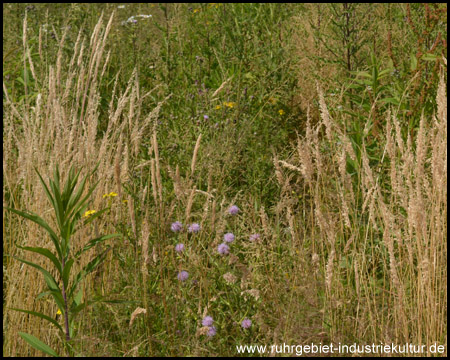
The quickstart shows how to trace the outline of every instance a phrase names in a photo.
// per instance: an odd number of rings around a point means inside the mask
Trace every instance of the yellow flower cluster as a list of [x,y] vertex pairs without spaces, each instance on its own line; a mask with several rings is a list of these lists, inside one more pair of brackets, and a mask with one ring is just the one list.
[[97,212],[95,211],[97,210],[89,210],[84,213],[84,217],[88,217]]
[[104,194],[103,197],[103,198],[110,197],[114,197],[118,195],[117,193],[113,192],[112,192],[108,194]]

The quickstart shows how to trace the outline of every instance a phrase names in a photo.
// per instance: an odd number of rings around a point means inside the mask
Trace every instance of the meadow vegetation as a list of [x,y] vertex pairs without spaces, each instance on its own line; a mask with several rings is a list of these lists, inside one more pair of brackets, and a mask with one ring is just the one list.
[[237,356],[236,345],[271,344],[434,344],[447,345],[447,6],[438,4],[147,4],[3,4],[3,352],[5,356],[67,355],[82,356]]

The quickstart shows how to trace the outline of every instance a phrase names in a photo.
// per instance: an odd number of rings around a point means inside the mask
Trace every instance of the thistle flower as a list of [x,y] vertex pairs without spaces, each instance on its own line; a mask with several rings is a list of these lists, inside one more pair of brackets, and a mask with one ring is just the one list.
[[182,253],[180,252],[184,251],[184,244],[180,243],[175,246],[175,251],[179,253]]
[[252,323],[250,319],[247,318],[243,320],[241,324],[242,328],[247,329],[251,327]]
[[200,225],[198,223],[194,223],[189,226],[188,231],[190,233],[196,233],[200,231]]
[[235,215],[239,212],[240,209],[235,205],[234,205],[230,207],[228,211],[230,213],[228,214]]
[[211,316],[207,316],[203,318],[202,323],[203,326],[212,326],[214,320],[213,319]]
[[216,335],[217,331],[216,327],[215,326],[211,326],[208,331],[207,335],[210,337],[212,337]]
[[204,115],[203,117],[205,121],[208,120],[209,120],[209,116],[208,115]]
[[234,241],[235,239],[235,237],[233,233],[226,233],[224,236],[224,240],[226,243],[230,243]]
[[219,245],[217,249],[219,253],[219,254],[224,255],[230,254],[229,253],[230,249],[229,246],[224,243],[223,243]]
[[177,277],[179,281],[184,281],[188,279],[189,275],[187,271],[181,271],[178,275]]
[[171,230],[174,232],[178,232],[182,230],[183,225],[178,221],[177,221],[171,224]]

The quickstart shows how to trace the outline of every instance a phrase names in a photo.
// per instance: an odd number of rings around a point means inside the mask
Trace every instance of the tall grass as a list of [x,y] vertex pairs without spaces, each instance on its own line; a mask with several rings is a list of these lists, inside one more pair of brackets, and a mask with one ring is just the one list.
[[[325,284],[325,304],[324,323],[328,324],[332,341],[366,343],[407,343],[432,345],[435,341],[446,343],[447,295],[446,291],[447,273],[446,267],[447,251],[447,186],[446,182],[447,144],[447,100],[444,79],[442,73],[437,95],[437,113],[429,120],[422,115],[416,140],[413,144],[409,133],[405,142],[395,111],[386,113],[386,124],[379,145],[383,151],[380,163],[368,158],[364,139],[362,148],[358,148],[339,123],[332,119],[327,109],[326,101],[319,89],[321,120],[314,128],[308,123],[305,136],[298,139],[296,151],[287,161],[277,160],[286,170],[278,178],[281,188],[297,189],[297,192],[283,190],[282,200],[286,205],[286,221],[293,223],[291,205],[298,209],[295,221],[304,231],[303,244],[308,243],[309,257],[318,257]],[[325,136],[322,142],[317,139],[323,131]]]

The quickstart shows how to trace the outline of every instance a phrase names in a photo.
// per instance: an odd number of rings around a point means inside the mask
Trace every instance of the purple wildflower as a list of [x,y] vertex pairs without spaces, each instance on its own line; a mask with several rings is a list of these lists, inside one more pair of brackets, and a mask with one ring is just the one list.
[[176,252],[181,253],[183,250],[184,252],[184,244],[180,243],[176,245],[175,250]]
[[230,243],[234,241],[235,239],[235,237],[233,233],[226,233],[224,236],[224,240],[226,243]]
[[260,234],[259,233],[255,233],[255,234],[250,235],[250,241],[255,241],[259,239],[260,238]]
[[211,316],[207,316],[203,318],[202,323],[203,326],[212,326],[213,322],[213,318]]
[[228,211],[230,213],[228,214],[235,215],[239,212],[240,209],[235,205],[234,205],[230,207]]
[[217,331],[216,327],[215,326],[211,326],[208,331],[207,335],[210,337],[212,337],[216,335]]
[[230,249],[229,246],[224,243],[223,243],[219,245],[217,249],[218,251],[221,255],[225,255],[229,254]]
[[171,224],[171,230],[174,232],[178,232],[182,230],[183,225],[178,221],[177,221]]
[[205,121],[208,120],[209,120],[209,116],[207,115],[205,115],[203,116]]
[[187,271],[181,271],[178,275],[178,277],[177,275],[179,281],[183,281],[188,280],[186,279],[190,276],[189,275]]
[[200,225],[198,223],[194,223],[189,226],[188,231],[190,233],[196,233],[200,231]]
[[250,328],[250,327],[252,323],[250,319],[247,318],[243,320],[241,324],[242,328],[246,329]]

